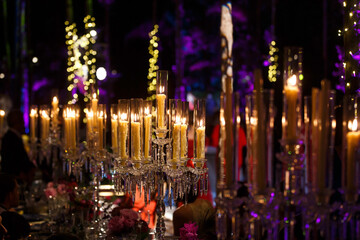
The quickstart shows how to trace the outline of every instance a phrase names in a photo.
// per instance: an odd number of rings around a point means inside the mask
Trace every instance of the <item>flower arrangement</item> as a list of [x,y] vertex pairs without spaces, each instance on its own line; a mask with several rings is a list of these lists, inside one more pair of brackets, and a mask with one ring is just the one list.
[[185,223],[183,228],[178,229],[180,230],[180,239],[183,240],[197,240],[199,239],[197,233],[198,227],[194,221],[194,223],[190,222],[189,223]]
[[49,182],[47,185],[46,189],[44,191],[47,198],[47,199],[52,198],[58,197],[62,197],[66,196],[68,192],[65,184],[62,183],[60,184],[55,185],[53,182]]
[[131,209],[116,207],[112,212],[112,216],[108,223],[108,231],[110,236],[114,236],[123,237],[131,235],[136,237],[137,240],[147,239],[149,233],[149,229],[147,223],[139,217],[138,213]]

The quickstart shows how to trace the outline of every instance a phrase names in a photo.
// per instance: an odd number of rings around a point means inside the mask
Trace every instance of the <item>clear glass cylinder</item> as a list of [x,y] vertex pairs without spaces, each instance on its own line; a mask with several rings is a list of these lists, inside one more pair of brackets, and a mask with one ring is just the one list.
[[174,161],[178,161],[180,160],[181,152],[181,127],[182,107],[181,100],[177,99],[169,99],[169,106],[170,116],[169,114],[170,122],[170,136],[172,140],[172,153],[171,157]]
[[330,82],[322,81],[322,89],[313,88],[311,98],[310,96],[304,97],[304,113],[305,135],[305,151],[306,156],[305,163],[305,181],[307,188],[305,189],[311,189],[315,192],[319,203],[326,203],[332,188],[333,178],[333,162],[335,139],[336,124],[334,107],[335,105],[335,91],[330,90]]
[[193,121],[194,129],[194,158],[197,159],[205,159],[205,137],[206,115],[206,100],[204,99],[196,99],[194,103],[194,123]]
[[156,88],[156,127],[161,130],[163,130],[167,129],[167,101],[166,101],[168,94],[168,71],[162,70],[157,71]]
[[130,100],[131,120],[131,131],[130,135],[131,143],[131,158],[134,160],[141,160],[142,158],[143,148],[142,144],[143,134],[143,99],[137,98]]
[[63,111],[64,127],[64,135],[63,133],[64,139],[63,139],[65,150],[69,151],[73,151],[76,149],[77,141],[77,135],[78,130],[76,126],[76,109],[74,105],[66,105]]
[[189,117],[189,102],[183,100],[182,105],[181,126],[181,151],[180,158],[183,159],[187,159],[188,157],[188,135]]
[[85,113],[86,115],[86,138],[88,146],[89,147],[93,147],[91,146],[90,146],[93,140],[94,136],[94,130],[93,126],[95,123],[97,116],[96,118],[96,113],[93,112],[91,103],[87,104]]
[[360,187],[360,165],[359,161],[360,157],[360,129],[359,125],[360,115],[360,96],[348,96],[344,98],[343,115],[343,130],[342,163],[342,186],[345,193],[345,198],[347,202],[353,203],[357,200]]
[[119,123],[118,110],[118,104],[111,104],[110,115],[111,113],[111,146],[113,155],[117,157],[119,153],[119,144],[118,127]]
[[118,128],[119,134],[119,155],[121,160],[125,160],[128,159],[129,155],[129,132],[130,112],[130,100],[126,99],[120,99],[118,102],[119,126],[119,130]]
[[295,143],[299,140],[302,122],[301,115],[302,117],[302,104],[301,99],[303,74],[302,73],[302,48],[296,47],[285,47],[284,60],[284,68],[283,83],[284,81],[283,94],[284,102],[283,106],[282,127],[282,140],[286,141],[289,143]]
[[152,109],[153,101],[149,100],[145,101],[143,103],[144,110],[143,108],[144,114],[143,118],[144,126],[144,151],[144,155],[145,163],[147,163],[151,160],[152,152]]
[[55,94],[52,99],[51,116],[51,124],[52,128],[56,130],[56,129],[58,125],[58,121],[59,107],[59,99],[57,94]]
[[274,94],[273,90],[265,90],[259,93],[254,90],[254,94],[246,96],[246,108],[245,108],[247,143],[247,166],[248,170],[247,175],[247,179],[251,193],[254,195],[265,194],[266,189],[272,189],[275,187],[273,170],[274,166],[273,155],[273,132],[275,112],[274,111]]
[[0,110],[0,137],[2,137],[4,133],[5,125],[5,114],[6,114],[5,110],[1,109]]
[[30,143],[34,144],[35,143],[37,142],[37,137],[38,119],[38,107],[36,105],[32,105],[30,108]]
[[96,119],[97,125],[98,137],[98,141],[96,141],[97,145],[97,149],[102,150],[106,147],[106,120],[107,116],[106,111],[106,105],[104,104],[98,104],[97,109],[97,121]]
[[49,141],[50,125],[50,108],[46,105],[42,105],[40,108],[40,119],[41,133],[40,137],[41,143],[42,145],[46,145]]

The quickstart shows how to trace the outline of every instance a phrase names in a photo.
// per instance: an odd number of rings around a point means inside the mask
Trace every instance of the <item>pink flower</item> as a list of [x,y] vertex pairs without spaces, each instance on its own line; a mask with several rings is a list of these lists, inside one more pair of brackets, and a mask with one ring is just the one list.
[[60,195],[62,195],[66,193],[66,188],[65,184],[60,184],[57,186],[57,190]]
[[180,239],[183,240],[198,240],[197,232],[198,228],[199,227],[195,224],[197,223],[188,222],[190,223],[185,223],[183,227],[179,229],[180,231]]
[[45,189],[45,194],[47,198],[54,197],[56,197],[57,193],[57,190],[56,189],[52,187],[47,187],[49,188]]
[[54,187],[54,183],[52,182],[48,182],[47,187],[48,188],[53,188]]
[[124,223],[124,224],[127,228],[131,228],[134,227],[135,223],[135,221],[131,219],[127,218],[125,218]]

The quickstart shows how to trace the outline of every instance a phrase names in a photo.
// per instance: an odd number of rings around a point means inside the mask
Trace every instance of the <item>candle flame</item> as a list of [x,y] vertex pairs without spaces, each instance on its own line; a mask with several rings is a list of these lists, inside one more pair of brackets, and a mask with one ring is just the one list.
[[127,120],[127,114],[125,113],[121,113],[120,118],[122,120]]
[[296,75],[292,75],[288,80],[287,82],[289,86],[296,86],[297,84],[297,80]]
[[93,93],[93,97],[92,95],[93,99],[95,99],[97,98],[97,94],[95,93]]
[[112,114],[112,118],[113,120],[117,120],[118,119],[118,115],[116,114]]
[[55,95],[53,98],[53,103],[58,103],[58,99]]
[[92,111],[87,111],[87,117],[89,118],[93,118],[94,115]]
[[199,122],[199,127],[203,127],[204,124],[202,118]]
[[5,111],[4,110],[0,110],[0,116],[5,116]]
[[181,123],[180,118],[180,116],[176,116],[175,122],[177,123]]
[[150,114],[150,111],[148,107],[147,106],[144,110],[145,114],[148,115]]
[[352,120],[354,121],[350,121],[349,120],[348,125],[349,130],[353,131],[357,131],[358,126],[357,119]]
[[164,93],[165,91],[165,86],[159,86],[159,91],[160,93]]
[[49,117],[48,113],[44,110],[42,110],[41,114],[42,118],[49,118]]
[[336,120],[334,118],[332,121],[332,128],[335,129],[336,127]]
[[102,117],[100,118],[104,117],[104,112],[102,111],[99,112],[99,117]]
[[185,118],[186,117],[182,118],[182,122],[181,120],[182,124],[186,124],[187,123],[187,119]]
[[[35,117],[37,113],[36,109],[31,109],[30,111],[30,115],[31,117]],[[1,116],[1,111],[2,111],[4,110],[0,110],[0,114]],[[5,112],[4,111],[4,113],[5,113]]]

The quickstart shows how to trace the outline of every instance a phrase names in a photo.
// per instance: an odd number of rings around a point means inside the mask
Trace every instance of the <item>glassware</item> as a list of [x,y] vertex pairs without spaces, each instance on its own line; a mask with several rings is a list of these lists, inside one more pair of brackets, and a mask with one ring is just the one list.
[[168,72],[164,70],[160,70],[157,72],[157,76],[156,83],[157,83],[156,88],[156,127],[157,133],[159,138],[164,138],[166,137],[167,129],[168,129],[167,124],[167,107],[168,85]]
[[50,108],[46,105],[42,105],[40,108],[40,120],[41,132],[40,138],[41,144],[43,147],[49,144],[50,123]]
[[122,165],[125,165],[125,160],[127,160],[129,156],[129,131],[130,111],[130,101],[127,99],[121,99],[118,101],[119,113],[119,148],[120,160]]
[[151,161],[152,151],[152,101],[148,100],[143,102],[144,110],[143,108],[144,114],[144,121],[143,119],[144,125],[144,142],[143,140],[144,148],[144,163],[148,163]]
[[110,115],[111,113],[111,146],[113,147],[111,147],[113,155],[113,156],[117,157],[119,153],[119,142],[118,137],[119,139],[118,132],[118,127],[119,123],[118,118],[118,104],[111,104]]
[[181,151],[181,127],[182,107],[181,100],[175,99],[169,99],[169,107],[170,115],[169,113],[170,129],[170,136],[172,140],[172,153],[169,159],[173,162],[178,162],[180,161]]
[[143,157],[143,146],[142,142],[143,136],[143,100],[139,98],[135,98],[137,99],[132,99],[130,100],[131,122],[131,131],[130,135],[131,143],[131,158],[134,163],[136,168],[139,168]]

